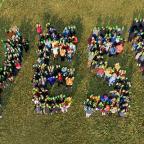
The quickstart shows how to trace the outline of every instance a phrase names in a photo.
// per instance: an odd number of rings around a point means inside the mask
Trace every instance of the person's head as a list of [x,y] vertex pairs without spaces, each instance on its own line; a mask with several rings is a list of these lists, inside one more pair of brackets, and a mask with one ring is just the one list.
[[61,73],[59,71],[58,76],[61,76]]

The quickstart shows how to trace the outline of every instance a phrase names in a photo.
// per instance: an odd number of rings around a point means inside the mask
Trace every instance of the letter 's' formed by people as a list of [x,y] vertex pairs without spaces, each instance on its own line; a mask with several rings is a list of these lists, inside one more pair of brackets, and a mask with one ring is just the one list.
[[84,109],[86,113],[86,117],[88,117],[95,111],[99,111],[104,115],[108,114],[117,113],[121,116],[125,116],[127,111],[128,111],[130,98],[129,97],[129,89],[131,86],[131,84],[126,76],[126,71],[121,69],[121,67],[119,63],[114,64],[114,66],[109,66],[109,65],[108,61],[103,57],[106,55],[110,57],[114,57],[122,53],[124,48],[124,39],[122,36],[123,32],[123,28],[117,26],[115,27],[95,27],[92,32],[88,40],[88,51],[89,55],[88,60],[88,65],[93,73],[98,77],[102,78],[107,82],[109,86],[113,86],[114,90],[107,92],[109,93],[105,93],[98,95],[93,94],[89,96],[88,96],[84,103]]

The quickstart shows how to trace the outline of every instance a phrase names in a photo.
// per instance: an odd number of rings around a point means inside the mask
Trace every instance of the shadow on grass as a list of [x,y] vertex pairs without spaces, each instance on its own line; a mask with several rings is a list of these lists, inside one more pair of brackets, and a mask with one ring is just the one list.
[[119,16],[120,17],[115,17],[109,16],[103,17],[100,15],[97,19],[97,26],[103,27],[102,26],[104,27],[109,26],[117,26],[115,25],[120,26],[124,26],[122,25],[123,23],[123,18]]
[[140,19],[143,18],[144,18],[144,10],[142,9],[143,10],[137,9],[133,12],[133,19],[136,18]]
[[[20,30],[21,33],[22,31],[22,36],[29,40],[30,42],[30,50],[32,46],[32,42],[34,39],[34,33],[32,27],[31,23],[30,25],[31,20],[25,18],[21,21],[21,25],[19,26],[18,26]],[[8,102],[11,95],[11,94],[16,86],[17,86],[16,79],[16,78],[19,74],[15,77],[15,79],[14,83],[8,83],[8,87],[4,89],[3,93],[2,94],[2,102],[3,108],[5,108]],[[23,64],[25,60],[26,60],[28,55],[24,55],[26,54],[24,53],[23,61],[22,64]],[[5,28],[9,29],[10,27],[8,26]],[[8,24],[10,23],[8,22],[7,22]]]
[[119,17],[115,17],[109,16],[103,17],[100,15],[97,19],[97,26],[101,27],[112,26],[112,27],[116,26],[120,27],[124,27],[124,32],[123,30],[124,36],[126,34],[127,30],[127,25],[124,25],[123,22],[123,17],[117,16]]
[[19,28],[22,33],[23,37],[24,37],[30,41],[30,46],[34,41],[36,33],[34,28],[36,28],[32,26],[31,22],[32,20],[31,19],[27,19],[25,16],[21,22],[21,24]]
[[[4,52],[3,43],[2,45],[1,40],[6,40],[7,39],[6,35],[6,31],[9,29],[10,25],[10,21],[5,17],[0,17],[0,67],[2,67],[2,63],[5,58],[4,56]],[[3,92],[2,95],[0,99],[0,103],[3,104]]]
[[3,46],[1,42],[1,40],[6,40],[6,32],[9,28],[10,26],[10,22],[7,18],[3,17],[0,17],[0,68],[2,66],[2,62],[4,58],[4,51]]
[[58,32],[62,31],[67,24],[64,23],[63,20],[56,15],[52,15],[50,11],[49,12],[45,12],[43,16],[43,24],[45,27],[46,23],[51,23],[51,25],[55,27],[58,31]]
[[74,84],[73,89],[73,90],[72,94],[75,95],[77,90],[79,86],[79,85],[83,79],[84,77],[84,75],[80,75],[80,66],[83,65],[83,58],[81,52],[80,44],[82,36],[84,29],[83,31],[83,26],[81,18],[78,16],[79,17],[74,17],[71,22],[71,24],[75,25],[77,29],[77,35],[79,42],[77,49],[77,52],[75,60],[73,66],[75,67],[76,71],[76,75]]

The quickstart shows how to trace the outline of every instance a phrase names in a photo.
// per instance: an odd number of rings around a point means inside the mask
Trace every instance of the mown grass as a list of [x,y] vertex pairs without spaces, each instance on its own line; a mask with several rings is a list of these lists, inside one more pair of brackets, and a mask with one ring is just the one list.
[[[144,82],[134,59],[134,53],[132,52],[130,43],[126,43],[125,49],[124,53],[116,58],[109,59],[111,65],[116,62],[120,62],[123,68],[128,71],[128,75],[132,82],[131,94],[131,107],[127,118],[120,118],[115,115],[111,116],[102,117],[99,112],[95,113],[90,119],[86,119],[83,110],[83,102],[89,93],[94,92],[98,94],[104,93],[110,89],[102,79],[97,78],[94,81],[94,77],[87,68],[87,39],[89,36],[93,27],[100,24],[110,23],[111,24],[123,25],[126,27],[125,36],[126,38],[128,35],[128,29],[132,21],[133,17],[140,15],[141,17],[143,14],[143,7],[144,3],[140,0],[135,1],[125,0],[114,1],[112,0],[106,1],[108,0],[76,0],[54,0],[50,1],[42,0],[27,1],[21,0],[5,0],[1,9],[1,13],[0,17],[3,17],[9,20],[9,25],[18,25],[31,40],[31,51],[24,58],[23,67],[18,76],[16,77],[15,82],[9,89],[4,92],[4,102],[6,106],[4,108],[3,118],[0,122],[0,144],[33,144],[68,144],[115,144],[144,144],[144,123],[143,119],[144,111],[143,104]],[[35,25],[38,21],[44,25],[48,21],[50,21],[61,31],[64,26],[72,23],[77,25],[80,42],[78,48],[78,55],[73,65],[76,69],[76,79],[74,87],[73,97],[74,97],[72,105],[67,114],[57,114],[50,116],[45,116],[35,115],[33,112],[33,107],[31,101],[31,88],[32,90],[31,80],[33,73],[32,66],[37,57],[35,52],[37,47],[36,48],[35,36],[36,38],[35,29]],[[3,23],[2,19],[0,26],[2,27]],[[4,31],[0,31],[1,36]]]

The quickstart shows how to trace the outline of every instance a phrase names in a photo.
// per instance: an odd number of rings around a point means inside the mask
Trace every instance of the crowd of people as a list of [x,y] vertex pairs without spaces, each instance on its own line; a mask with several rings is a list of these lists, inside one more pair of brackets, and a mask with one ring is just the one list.
[[133,42],[132,43],[132,49],[135,53],[135,58],[138,63],[137,65],[140,67],[140,72],[141,70],[143,77],[144,75],[144,19],[139,19],[135,18],[129,31],[129,41]]
[[[34,71],[34,75],[32,80],[33,86],[33,96],[32,100],[34,104],[34,108],[36,113],[44,114],[57,112],[59,111],[63,112],[67,112],[67,109],[71,106],[72,97],[66,94],[61,93],[61,94],[54,96],[51,95],[51,90],[56,83],[59,86],[63,85],[68,89],[72,89],[75,77],[75,69],[52,63],[59,62],[63,62],[67,61],[71,64],[73,58],[76,52],[77,48],[78,39],[76,35],[76,26],[71,26],[65,27],[61,35],[50,23],[46,23],[46,31],[43,31],[42,26],[39,24],[36,25],[36,29],[38,36],[38,45],[37,56],[38,54],[37,62],[33,66]],[[113,86],[114,90],[110,91],[104,94],[96,96],[95,95],[91,95],[85,100],[84,105],[84,109],[86,112],[86,117],[89,117],[93,112],[98,110],[101,111],[102,115],[116,113],[120,116],[125,116],[128,110],[130,101],[130,94],[129,90],[131,86],[131,84],[126,76],[126,71],[122,69],[119,63],[117,63],[112,67],[110,67],[108,61],[104,59],[105,54],[109,57],[115,57],[123,52],[125,40],[122,36],[123,34],[123,29],[117,26],[113,27],[108,26],[106,27],[95,27],[92,32],[88,40],[88,65],[92,71],[99,77],[103,78],[107,82],[109,86]],[[5,58],[2,67],[0,67],[0,97],[3,90],[8,84],[9,82],[13,82],[15,77],[21,68],[23,56],[23,51],[28,52],[29,48],[29,44],[28,40],[23,37],[17,26],[14,26],[7,31],[7,40],[1,40],[5,51]],[[139,19],[135,18],[133,22],[131,27],[129,31],[129,38],[128,40],[132,42],[132,47],[135,52],[135,58],[141,71],[144,76],[144,19]]]
[[76,51],[76,46],[78,42],[78,38],[76,36],[76,28],[75,26],[71,26],[65,27],[62,34],[59,34],[55,28],[50,26],[52,25],[49,23],[47,24],[46,25],[47,29],[47,33],[45,34],[43,34],[43,32],[42,28],[40,24],[37,24],[37,32],[39,35],[41,45],[40,43],[40,45],[42,48],[45,44],[45,48],[49,51],[51,51],[52,56],[53,54],[53,59],[59,59],[60,57],[61,61],[69,60],[67,61],[71,62],[72,61],[72,57],[73,57]]
[[107,82],[109,86],[113,86],[114,90],[113,90],[98,96],[92,95],[88,97],[87,98],[84,103],[84,109],[86,112],[86,117],[88,117],[95,111],[100,111],[103,115],[115,113],[118,113],[119,116],[125,116],[127,112],[129,107],[130,97],[129,98],[130,93],[129,90],[131,86],[131,84],[126,76],[126,71],[121,69],[120,63],[116,63],[113,67],[110,67],[108,61],[104,59],[105,54],[106,55],[110,57],[115,56],[122,53],[123,52],[125,40],[122,36],[123,32],[123,28],[121,28],[117,26],[113,27],[95,27],[92,32],[88,40],[88,54],[89,52],[88,60],[88,64],[90,68],[97,76],[102,78]]
[[[29,41],[27,39],[22,36],[22,34],[17,26],[13,26],[7,31],[6,36],[7,34],[7,39],[1,41],[4,49],[4,59],[0,68],[0,100],[1,98],[1,97],[3,89],[7,87],[9,83],[14,81],[14,76],[16,76],[21,68],[22,64],[23,56],[23,51],[25,50],[26,54],[28,52],[29,48]],[[1,104],[1,99],[0,102]]]
[[66,66],[62,66],[58,64],[54,64],[53,65],[54,61],[59,62],[63,62],[67,60],[71,63],[73,57],[76,51],[77,47],[78,40],[76,36],[76,28],[75,26],[71,26],[65,27],[62,34],[58,33],[58,31],[49,23],[47,24],[46,25],[46,30],[47,31],[43,32],[42,26],[39,24],[36,25],[36,29],[38,36],[39,39],[38,44],[38,48],[37,52],[38,58],[36,64],[33,65],[34,71],[34,75],[32,80],[33,86],[33,96],[32,100],[34,104],[34,108],[36,113],[43,114],[48,114],[48,113],[52,114],[56,112],[67,112],[67,109],[70,107],[72,98],[69,95],[65,94],[60,94],[56,96],[52,96],[51,91],[56,84],[59,86],[63,85],[64,86],[68,89],[72,89],[73,84],[74,82],[75,74],[75,70],[74,68],[70,68]]

